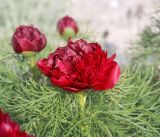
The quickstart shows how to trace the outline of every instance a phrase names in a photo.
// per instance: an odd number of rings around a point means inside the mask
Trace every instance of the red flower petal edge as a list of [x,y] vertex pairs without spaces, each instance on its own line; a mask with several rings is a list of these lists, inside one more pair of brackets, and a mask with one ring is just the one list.
[[24,131],[20,131],[20,126],[16,123],[10,119],[9,115],[6,113],[2,112],[1,108],[0,110],[0,137],[35,137],[30,135],[29,135]]
[[74,42],[68,40],[68,44],[64,47],[61,47],[57,49],[54,53],[50,53],[48,57],[40,60],[37,63],[38,67],[42,73],[43,73],[48,77],[50,78],[52,84],[70,92],[79,92],[86,89],[92,89],[100,91],[102,90],[106,90],[110,89],[114,87],[118,81],[120,76],[120,68],[118,64],[114,60],[116,54],[112,55],[111,57],[107,57],[107,50],[106,52],[102,50],[101,46],[97,43],[88,43],[87,41],[83,40],[78,40]]

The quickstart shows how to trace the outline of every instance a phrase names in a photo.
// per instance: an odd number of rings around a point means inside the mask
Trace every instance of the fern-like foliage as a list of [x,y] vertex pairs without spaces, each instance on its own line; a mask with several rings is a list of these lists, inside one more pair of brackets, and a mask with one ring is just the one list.
[[133,60],[135,61],[139,60],[140,61],[144,61],[148,64],[150,64],[158,66],[160,65],[159,61],[160,57],[160,10],[160,6],[159,6],[153,15],[151,19],[152,22],[151,25],[147,26],[142,32],[136,46],[132,49],[134,54]]
[[[23,60],[20,64],[20,57],[13,57],[11,58],[4,58],[7,59],[0,62],[4,64],[0,66],[0,106],[7,112],[9,112],[13,119],[20,123],[24,129],[38,137],[139,137],[159,137],[160,135],[160,90],[158,87],[160,83],[153,83],[154,70],[150,68],[146,69],[142,66],[135,67],[131,69],[129,68],[123,71],[118,85],[112,90],[100,92],[90,90],[86,91],[87,97],[84,110],[81,110],[77,101],[77,96],[78,95],[66,92],[58,88],[51,86],[47,80],[43,77],[39,82],[28,75],[24,78],[24,72],[28,73],[28,69],[24,67]],[[19,79],[21,75],[23,79]]]

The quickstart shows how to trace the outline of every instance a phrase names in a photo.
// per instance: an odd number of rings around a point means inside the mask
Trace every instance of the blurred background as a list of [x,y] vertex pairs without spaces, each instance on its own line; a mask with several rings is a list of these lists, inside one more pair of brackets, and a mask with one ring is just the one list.
[[77,37],[81,38],[83,34],[88,36],[87,38],[93,41],[97,41],[102,44],[103,49],[108,49],[110,54],[116,52],[118,56],[117,60],[122,64],[127,64],[130,60],[130,52],[127,50],[132,47],[137,38],[144,28],[151,23],[151,16],[157,6],[160,2],[159,0],[99,0],[101,1],[93,0],[57,0],[20,0],[0,0],[0,40],[8,39],[9,40],[13,32],[18,25],[25,24],[25,25],[32,24],[38,27],[46,34],[48,39],[48,43],[55,46],[59,46],[56,42],[58,38],[56,31],[56,24],[59,18],[63,17],[65,15],[69,15],[73,17],[78,23],[82,34]]
[[87,22],[94,32],[96,32],[97,37],[100,42],[102,46],[103,44],[103,48],[109,50],[110,54],[117,53],[118,58],[117,58],[121,65],[122,64],[126,64],[129,62],[129,58],[127,54],[128,52],[128,48],[131,47],[137,36],[144,28],[144,27],[150,23],[150,15],[153,11],[156,2],[158,2],[159,1],[149,0],[102,0],[98,2],[96,1],[98,0],[80,0],[82,1],[73,0],[72,5],[70,10],[69,8],[69,13],[74,16],[79,20],[86,23]]

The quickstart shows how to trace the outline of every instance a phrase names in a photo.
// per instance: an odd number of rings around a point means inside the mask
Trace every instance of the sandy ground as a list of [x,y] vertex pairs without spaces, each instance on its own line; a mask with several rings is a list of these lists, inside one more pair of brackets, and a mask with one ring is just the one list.
[[[103,46],[105,50],[107,48],[105,43],[112,43],[108,45],[113,45],[116,47],[116,51],[120,54],[125,54],[126,51],[132,44],[136,39],[138,34],[142,31],[144,27],[150,23],[150,19],[151,13],[152,13],[155,6],[156,0],[72,0],[72,4],[67,13],[75,18],[79,21],[84,24],[84,23],[89,24],[90,28],[92,28],[92,30],[97,32],[97,38]],[[103,35],[104,31],[108,31],[109,32],[109,36],[104,38]],[[112,49],[114,48],[113,46]]]

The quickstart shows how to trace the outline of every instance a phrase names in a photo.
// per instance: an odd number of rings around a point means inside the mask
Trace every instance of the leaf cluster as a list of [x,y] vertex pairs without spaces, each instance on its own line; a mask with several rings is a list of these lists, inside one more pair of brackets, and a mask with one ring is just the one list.
[[[88,90],[86,91],[87,97],[86,103],[83,112],[80,108],[78,103],[76,94],[66,92],[61,89],[51,86],[44,77],[41,81],[34,80],[30,77],[26,77],[25,79],[19,79],[18,75],[23,75],[23,72],[27,71],[25,67],[17,67],[25,65],[19,63],[15,57],[8,59],[11,63],[4,61],[0,68],[0,105],[3,109],[11,115],[13,119],[22,125],[22,128],[39,137],[87,137],[156,137],[160,136],[160,89],[158,88],[160,83],[153,83],[154,70],[150,68],[146,69],[142,65],[126,69],[122,73],[121,78],[118,85],[112,90],[100,92]],[[15,70],[14,66],[17,66],[16,72]]]

